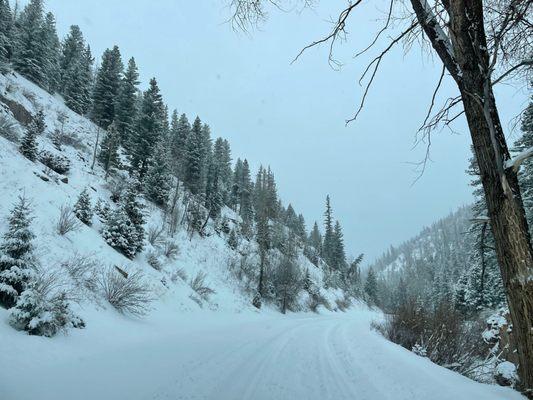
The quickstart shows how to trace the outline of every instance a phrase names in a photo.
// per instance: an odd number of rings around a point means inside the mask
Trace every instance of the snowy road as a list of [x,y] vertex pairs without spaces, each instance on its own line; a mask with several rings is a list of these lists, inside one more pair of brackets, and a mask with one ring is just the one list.
[[522,399],[517,393],[500,387],[479,384],[429,362],[385,340],[368,327],[373,314],[365,310],[331,315],[292,315],[210,314],[184,318],[173,327],[128,321],[113,332],[111,326],[100,326],[91,337],[86,332],[57,339],[29,338],[2,328],[0,354],[8,354],[0,359],[0,399],[5,400],[91,400],[206,399],[339,400],[420,399],[487,400]]

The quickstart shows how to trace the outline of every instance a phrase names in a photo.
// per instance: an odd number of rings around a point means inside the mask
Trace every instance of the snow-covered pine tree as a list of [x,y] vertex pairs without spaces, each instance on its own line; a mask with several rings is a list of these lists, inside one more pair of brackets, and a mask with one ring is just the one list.
[[169,156],[167,147],[164,140],[160,140],[160,142],[156,145],[149,163],[148,171],[144,180],[144,192],[147,198],[162,207],[166,207],[169,197],[172,184],[172,180],[169,162]]
[[137,102],[139,79],[138,69],[133,57],[128,61],[128,65],[121,82],[116,103],[115,122],[120,138],[120,142],[124,147],[128,146],[135,128],[135,122],[137,115]]
[[217,138],[213,148],[213,159],[217,166],[219,172],[220,184],[220,190],[224,203],[228,203],[230,198],[232,183],[232,178],[231,153],[229,142],[226,140],[221,138]]
[[66,105],[74,111],[83,115],[89,111],[91,104],[92,80],[92,65],[94,61],[89,46],[85,46],[85,42],[81,30],[77,25],[73,25],[63,43],[62,48],[62,53],[60,59],[60,72],[61,78],[60,87],[60,91],[63,95]]
[[141,185],[137,176],[135,174],[129,181],[124,194],[122,197],[122,206],[126,214],[136,231],[135,242],[136,240],[135,253],[141,252],[144,246],[145,232],[144,225],[145,221],[144,210],[144,206],[140,200],[140,191]]
[[[527,158],[523,163],[520,169],[519,176],[519,180],[521,191],[523,201],[530,232],[533,233],[533,161],[531,158]],[[522,132],[522,136],[515,144],[515,151],[520,152],[532,147],[533,147],[533,96],[523,115],[521,127]]]
[[43,48],[45,49],[44,56],[44,63],[43,70],[46,77],[47,86],[46,88],[51,94],[59,90],[61,77],[60,76],[60,43],[57,34],[55,16],[50,12],[48,12],[45,17],[41,32],[43,43],[44,41]]
[[99,198],[96,203],[94,208],[94,212],[102,223],[105,223],[107,220],[111,211],[108,203],[100,198]]
[[98,159],[102,166],[105,172],[105,177],[106,179],[113,170],[119,167],[120,163],[119,155],[118,154],[118,150],[120,139],[118,131],[114,121],[108,128],[106,133],[100,145],[100,150],[98,154]]
[[2,244],[0,246],[0,305],[6,308],[10,308],[15,304],[18,297],[22,292],[31,278],[33,262],[32,258],[33,244],[32,242],[35,237],[30,228],[32,219],[29,201],[24,197],[19,197],[18,201],[15,205],[10,214],[8,221],[8,230],[4,235]]
[[191,127],[186,115],[182,113],[177,122],[172,123],[170,136],[172,137],[171,144],[173,164],[173,168],[180,179],[184,180],[185,170],[186,148],[189,135],[191,131]]
[[120,86],[123,67],[119,47],[114,45],[113,49],[106,49],[103,54],[101,65],[97,73],[92,98],[92,102],[91,119],[104,130],[115,120],[115,105]]
[[44,21],[43,0],[31,0],[24,8],[16,20],[16,30],[14,52],[12,62],[15,70],[40,86],[46,88],[47,84],[46,69],[46,53],[45,42],[42,34],[42,30]]
[[205,206],[209,211],[209,217],[213,219],[217,218],[220,214],[223,204],[223,196],[221,192],[221,182],[219,168],[214,159],[210,164],[208,172],[205,196]]
[[212,146],[211,131],[209,125],[205,124],[202,124],[201,133],[201,146],[200,150],[201,164],[201,175],[200,182],[201,192],[205,192],[206,187],[207,183],[207,177],[209,166],[211,162],[212,156]]
[[498,306],[505,302],[504,290],[499,267],[496,257],[494,239],[488,221],[487,210],[485,199],[477,165],[474,156],[470,161],[470,166],[468,172],[473,178],[471,183],[475,200],[474,204],[472,208],[473,218],[468,231],[466,239],[469,243],[470,249],[468,257],[468,281],[466,285],[465,298],[469,311],[479,311],[485,308],[493,308]]
[[39,128],[37,123],[35,119],[29,124],[26,130],[19,147],[21,154],[31,161],[35,161],[37,157],[38,149],[37,142],[36,138],[37,138]]
[[12,55],[14,42],[13,37],[14,33],[13,28],[13,17],[10,5],[9,0],[0,0],[0,73],[7,72],[8,69],[8,65]]
[[[135,131],[133,135],[131,149],[132,167],[137,170],[141,178],[145,176],[148,166],[148,162],[153,152],[154,147],[162,138],[164,114],[164,106],[156,78],[151,78],[149,87],[143,94],[141,107],[139,112]],[[128,144],[127,148],[131,148]]]
[[138,231],[131,220],[128,216],[125,207],[118,207],[118,208],[110,212],[102,230],[102,236],[107,243],[118,251],[122,253],[127,257],[133,259],[139,250],[139,240]]
[[239,209],[240,199],[241,185],[243,170],[243,161],[239,158],[235,161],[235,166],[233,172],[231,191],[229,202],[229,205],[233,210],[238,211]]
[[186,142],[184,162],[184,175],[183,177],[186,188],[191,191],[191,193],[195,195],[200,193],[202,188],[203,148],[202,124],[200,118],[196,117]]
[[46,126],[44,112],[41,108],[35,114],[33,117],[33,121],[35,124],[35,128],[36,136],[40,136],[41,135],[45,132],[46,128]]
[[87,188],[84,188],[80,194],[73,208],[74,213],[79,220],[85,224],[90,226],[92,223],[93,210],[89,193]]
[[82,328],[86,325],[83,320],[72,313],[64,292],[51,295],[37,282],[33,280],[19,297],[15,306],[10,311],[10,315],[9,322],[15,329],[27,331],[29,335],[35,335],[51,337],[58,333],[61,330],[69,327]]

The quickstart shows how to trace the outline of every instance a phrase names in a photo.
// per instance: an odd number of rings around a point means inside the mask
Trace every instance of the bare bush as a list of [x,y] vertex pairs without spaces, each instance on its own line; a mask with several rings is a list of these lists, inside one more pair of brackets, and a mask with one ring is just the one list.
[[478,366],[480,361],[487,352],[487,346],[480,335],[485,326],[479,321],[466,321],[461,313],[453,308],[451,304],[444,302],[438,305],[433,309],[428,309],[419,304],[412,298],[399,305],[395,313],[391,316],[377,329],[392,341],[404,347],[428,358],[437,364],[464,374],[471,372]]
[[113,268],[108,268],[99,275],[98,280],[98,284],[104,297],[115,309],[121,313],[139,316],[145,315],[149,310],[149,305],[153,300],[153,296],[152,292],[143,281],[143,276],[141,272],[137,271],[129,273],[127,278],[120,274]]
[[98,287],[98,275],[97,271],[98,261],[86,255],[75,253],[72,257],[62,262],[61,266],[65,269],[78,289],[84,289],[94,293]]
[[351,302],[348,296],[344,296],[343,298],[335,300],[338,310],[345,312],[351,305]]
[[163,253],[166,258],[171,259],[171,260],[176,258],[179,253],[179,248],[178,244],[174,241],[170,240],[166,240],[163,244]]
[[158,271],[161,271],[162,267],[162,263],[159,259],[158,254],[154,251],[152,250],[147,252],[146,257],[147,263],[153,268]]
[[56,229],[58,233],[62,236],[70,232],[78,230],[81,225],[79,221],[76,217],[71,206],[63,205],[60,209],[60,216],[58,221],[56,225]]
[[196,275],[190,282],[190,286],[204,301],[209,301],[209,296],[216,293],[216,292],[205,283],[205,280],[207,276],[205,272],[199,271]]
[[186,282],[187,280],[187,274],[184,268],[179,268],[173,272],[171,276],[171,281],[175,283],[176,283],[178,279],[180,279]]
[[149,243],[153,246],[158,246],[162,244],[163,242],[163,238],[162,236],[164,232],[164,227],[163,225],[159,226],[152,225],[148,227],[147,232],[147,239]]

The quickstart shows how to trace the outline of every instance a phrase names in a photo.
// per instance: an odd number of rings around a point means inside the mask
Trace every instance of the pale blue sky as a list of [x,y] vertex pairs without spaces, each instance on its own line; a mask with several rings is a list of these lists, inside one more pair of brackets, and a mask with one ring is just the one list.
[[[330,193],[335,216],[343,223],[347,251],[354,255],[364,251],[371,260],[392,244],[397,244],[417,233],[421,228],[471,200],[469,178],[465,175],[470,141],[463,120],[454,125],[457,135],[444,130],[433,137],[432,160],[425,174],[416,184],[412,184],[417,175],[410,162],[420,161],[425,151],[423,145],[413,149],[414,135],[424,116],[441,68],[416,48],[405,57],[401,47],[385,59],[360,120],[345,127],[344,120],[352,115],[362,91],[356,82],[364,60],[353,60],[352,54],[366,44],[375,30],[377,13],[374,5],[365,7],[351,25],[349,40],[338,48],[338,56],[345,65],[339,72],[327,66],[327,48],[313,49],[294,64],[289,64],[301,47],[323,34],[329,27],[327,19],[345,3],[324,1],[319,8],[298,13],[272,13],[269,21],[251,36],[236,32],[225,22],[229,15],[223,0],[172,1],[168,0],[48,0],[46,7],[56,15],[60,36],[64,35],[71,24],[79,24],[97,59],[105,48],[118,44],[125,60],[131,56],[136,58],[144,88],[152,75],[156,77],[168,106],[193,117],[197,114],[211,126],[213,134],[230,140],[234,158],[247,157],[255,169],[260,163],[271,165],[276,177],[281,198],[304,214],[309,227],[315,219],[322,219],[325,195]],[[525,105],[526,93],[504,87],[497,97],[505,126]],[[443,94],[455,93],[449,80],[444,86]],[[386,4],[375,3],[382,10]]]

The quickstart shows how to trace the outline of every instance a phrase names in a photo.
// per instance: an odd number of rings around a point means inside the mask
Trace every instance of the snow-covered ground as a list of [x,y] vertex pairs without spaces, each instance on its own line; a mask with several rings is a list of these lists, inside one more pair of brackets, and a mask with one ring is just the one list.
[[[510,389],[480,384],[431,363],[386,340],[370,329],[370,320],[382,318],[360,303],[346,313],[320,310],[320,314],[306,313],[281,314],[267,305],[260,312],[251,306],[251,294],[245,292],[229,269],[230,260],[239,260],[239,253],[228,247],[225,236],[214,233],[206,238],[189,238],[182,229],[174,238],[180,249],[176,258],[165,260],[159,272],[148,265],[145,252],[131,261],[107,245],[100,234],[96,217],[92,227],[81,225],[77,231],[60,236],[55,227],[62,206],[73,204],[81,191],[87,186],[94,204],[98,198],[108,201],[110,194],[100,169],[90,170],[96,128],[88,120],[67,109],[60,98],[51,96],[19,75],[0,76],[0,93],[2,97],[18,104],[31,114],[43,108],[48,129],[39,139],[39,148],[67,157],[72,164],[67,183],[39,163],[32,163],[20,155],[16,144],[0,137],[0,236],[6,231],[5,219],[19,195],[24,195],[31,201],[33,214],[32,229],[36,235],[35,256],[41,269],[68,277],[61,263],[70,258],[90,256],[102,269],[118,265],[128,271],[142,271],[146,285],[153,290],[155,301],[150,305],[151,311],[145,318],[132,318],[119,314],[96,293],[73,307],[87,324],[85,329],[75,329],[52,338],[29,336],[10,327],[8,323],[9,311],[0,309],[0,400],[38,400],[233,399],[425,399],[520,399],[519,395]],[[306,269],[332,307],[344,296],[340,290],[324,289],[322,271],[300,255],[300,266]],[[216,290],[209,300],[196,301],[188,281],[200,271],[207,273],[207,283]],[[75,146],[65,145],[60,153],[52,145],[49,134],[62,127],[60,115],[66,115],[63,129],[76,142]],[[149,225],[161,224],[160,211],[148,203]],[[178,268],[187,274],[186,280],[175,276]],[[305,310],[306,299],[304,294],[300,303]]]
[[381,399],[408,400],[469,400],[476,399],[491,400],[522,399],[518,393],[508,388],[480,384],[430,362],[388,341],[370,329],[369,322],[380,316],[362,306],[345,313],[307,314],[252,313],[226,313],[207,311],[196,313],[179,313],[163,307],[144,320],[130,320],[110,312],[89,313],[90,330],[75,330],[68,336],[51,339],[27,336],[6,326],[3,310],[0,326],[0,398],[7,400],[96,400],[200,399],[309,400],[377,400]]

